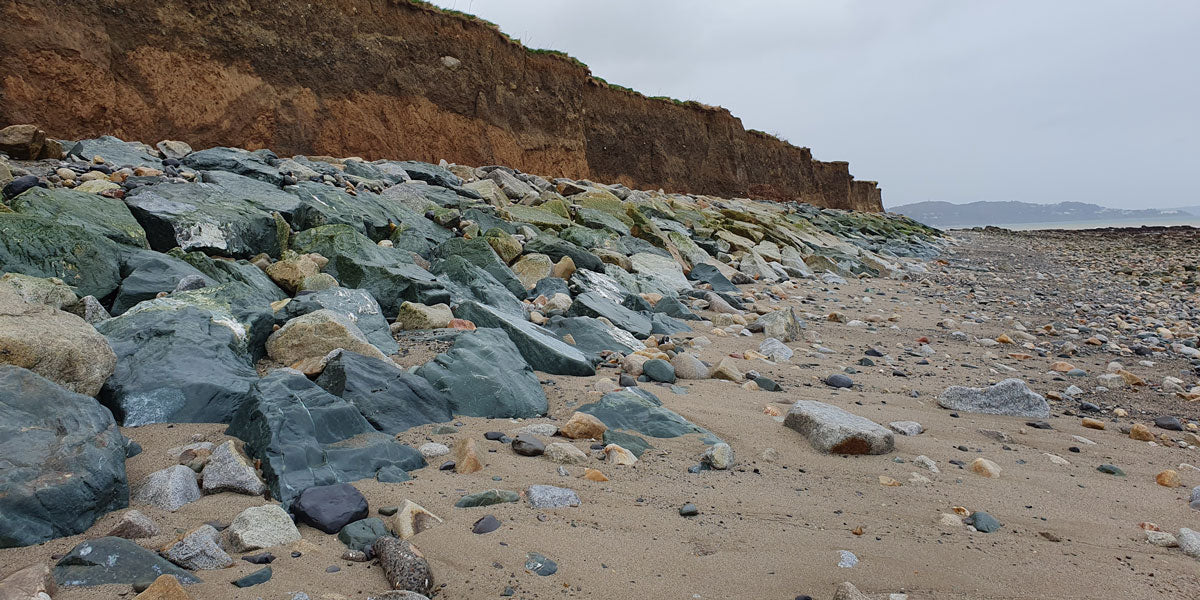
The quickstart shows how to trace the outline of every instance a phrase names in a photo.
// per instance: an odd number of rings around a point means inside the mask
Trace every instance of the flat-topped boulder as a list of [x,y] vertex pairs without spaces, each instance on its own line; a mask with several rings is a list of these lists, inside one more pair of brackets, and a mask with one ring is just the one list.
[[849,454],[886,454],[894,449],[894,435],[890,430],[870,420],[826,403],[800,400],[794,404],[785,417],[784,425],[805,436],[814,448],[824,453]]

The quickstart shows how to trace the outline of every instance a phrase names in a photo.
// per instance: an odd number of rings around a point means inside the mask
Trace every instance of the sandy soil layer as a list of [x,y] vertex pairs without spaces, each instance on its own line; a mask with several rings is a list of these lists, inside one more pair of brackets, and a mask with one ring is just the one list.
[[[1081,353],[1067,360],[1089,373],[1084,379],[1048,372],[1056,357],[1015,345],[986,348],[973,341],[957,341],[937,322],[952,317],[972,339],[1012,335],[1017,321],[1033,332],[1049,322],[1061,329],[1105,315],[1080,315],[1072,302],[1091,302],[1100,291],[1137,298],[1137,277],[1104,271],[1069,254],[1069,239],[962,234],[964,242],[923,281],[863,280],[833,287],[801,281],[783,304],[808,314],[808,340],[790,344],[797,352],[789,364],[736,359],[742,371],[753,369],[785,386],[784,393],[745,390],[737,384],[713,380],[680,383],[686,394],[648,383],[665,405],[729,442],[738,457],[733,470],[687,473],[705,448],[696,438],[652,439],[653,447],[634,468],[591,462],[611,479],[603,484],[580,479],[581,465],[564,478],[548,459],[517,456],[507,446],[482,440],[487,430],[513,431],[528,422],[561,422],[599,394],[590,389],[600,378],[617,376],[611,367],[590,378],[543,376],[551,403],[550,418],[524,422],[461,418],[458,433],[434,436],[432,424],[400,435],[409,444],[475,437],[486,451],[483,471],[468,476],[437,470],[438,458],[404,484],[357,483],[374,509],[412,499],[446,521],[412,539],[430,561],[441,599],[497,598],[510,586],[516,598],[793,598],[803,594],[829,599],[837,583],[848,580],[870,594],[907,593],[911,599],[1200,598],[1200,563],[1177,550],[1149,545],[1138,523],[1152,521],[1167,531],[1200,526],[1200,512],[1187,508],[1190,488],[1200,484],[1200,472],[1179,464],[1200,464],[1200,450],[1131,440],[1118,426],[1169,414],[1195,421],[1200,407],[1159,389],[1165,375],[1198,383],[1185,360],[1115,355],[1076,340]],[[234,568],[199,573],[206,583],[188,587],[194,598],[288,600],[298,591],[316,598],[364,598],[388,589],[379,566],[339,559],[345,547],[334,537],[301,525],[302,542],[277,549],[272,581],[244,590],[228,583],[259,568],[239,560]],[[822,456],[765,410],[802,399],[825,401],[883,424],[897,420],[918,420],[927,431],[916,437],[896,436],[896,450],[887,456]],[[1051,429],[1030,428],[1026,419],[961,413],[956,419],[935,400],[948,385],[987,385],[1008,377],[1021,377],[1038,393],[1062,392],[1072,383],[1086,390],[1081,399],[1103,407],[1104,432],[1081,427],[1077,401],[1052,401]],[[222,425],[160,425],[124,430],[146,450],[127,464],[132,485],[173,462],[165,451],[198,437],[215,443],[227,439]],[[213,520],[227,524],[239,511],[264,500],[227,493],[202,498],[173,514],[139,506],[163,527],[164,534],[143,544],[155,548],[185,529]],[[581,507],[536,511],[526,502],[463,510],[452,506],[462,494],[492,488],[523,490],[534,483],[577,489]],[[35,561],[50,561],[86,538],[104,534],[119,515],[101,519],[88,533],[28,548],[0,550],[0,576]],[[991,535],[938,524],[956,505],[993,514],[1004,526]],[[708,362],[758,347],[764,337],[696,332],[714,342],[697,353]],[[1148,386],[1094,393],[1096,379],[1113,359],[1149,382]],[[61,599],[133,597],[128,586],[60,590]],[[541,552],[559,563],[558,573],[542,578],[523,569],[527,552]],[[988,458],[1004,470],[997,479],[984,478],[949,462]],[[836,392],[820,379],[853,366],[854,389]],[[872,345],[895,357],[894,366],[857,366]],[[1158,471],[1177,468],[1186,487],[1166,488],[1154,483]],[[486,536],[471,533],[471,524],[490,513],[504,525]],[[836,310],[851,319],[884,318],[878,325],[857,326],[823,320]],[[936,352],[925,366],[912,354],[922,336]],[[934,459],[942,471],[935,474],[912,463],[919,454]],[[1095,470],[1102,463],[1118,464],[1128,475],[1117,478]],[[853,568],[838,568],[841,550],[853,552],[860,561]],[[690,501],[701,511],[695,518],[680,517],[677,509]],[[999,442],[980,430],[1002,431],[1012,440]],[[1069,338],[1038,336],[1038,348]],[[880,485],[880,475],[902,482],[899,487]],[[1067,459],[1069,466],[1053,463],[1048,453]],[[985,323],[968,323],[971,314],[989,318]],[[1129,412],[1125,419],[1112,415],[1117,406]]]

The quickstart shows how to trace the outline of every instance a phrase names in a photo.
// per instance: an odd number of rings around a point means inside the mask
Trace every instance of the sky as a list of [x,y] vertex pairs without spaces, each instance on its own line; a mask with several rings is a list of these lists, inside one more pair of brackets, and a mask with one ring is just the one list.
[[887,208],[927,200],[961,203],[977,201],[1088,202],[1116,208],[1162,208],[1199,205],[1200,143],[1200,0],[1002,0],[814,0],[713,2],[705,0],[436,0],[434,4],[482,16],[530,47],[563,50],[587,64],[595,75],[644,93],[724,106],[747,127],[774,133],[796,145],[810,147],[818,160],[848,160],[855,178],[879,181]]

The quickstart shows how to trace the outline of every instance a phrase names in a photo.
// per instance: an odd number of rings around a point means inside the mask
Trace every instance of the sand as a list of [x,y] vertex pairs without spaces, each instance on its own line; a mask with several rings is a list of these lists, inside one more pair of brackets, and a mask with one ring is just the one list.
[[[411,444],[475,437],[483,450],[484,470],[468,476],[437,470],[438,458],[403,484],[356,483],[374,509],[412,499],[446,521],[411,538],[430,561],[440,599],[497,598],[510,585],[516,598],[760,598],[831,597],[836,584],[848,580],[869,594],[907,593],[911,599],[1200,598],[1200,563],[1175,549],[1149,545],[1137,524],[1150,520],[1167,531],[1200,526],[1200,512],[1187,508],[1190,487],[1200,484],[1200,471],[1178,469],[1186,487],[1170,489],[1155,484],[1155,473],[1185,463],[1200,464],[1200,451],[1135,441],[1117,431],[1119,423],[1146,422],[1163,413],[1196,419],[1198,406],[1146,387],[1085,395],[1085,400],[1130,411],[1128,419],[1102,414],[1107,430],[1084,429],[1078,416],[1063,416],[1075,403],[1053,402],[1052,430],[1032,429],[1021,418],[966,414],[956,418],[936,405],[936,395],[950,385],[984,386],[1007,377],[1022,377],[1038,393],[1060,392],[1073,382],[1088,390],[1113,359],[1154,384],[1188,366],[1176,358],[1147,367],[1090,347],[1069,361],[1090,373],[1084,382],[1057,380],[1047,372],[1055,356],[1009,359],[1019,346],[990,349],[955,340],[936,322],[981,309],[993,320],[964,331],[985,338],[1013,332],[1005,313],[1036,326],[1061,319],[1071,280],[1080,274],[1042,247],[1020,247],[984,237],[958,248],[954,264],[992,264],[1015,282],[988,288],[996,302],[982,307],[966,296],[960,279],[975,272],[935,265],[931,283],[874,279],[849,282],[828,294],[820,282],[804,281],[784,303],[816,316],[839,310],[852,319],[897,316],[874,331],[810,318],[808,334],[836,353],[822,356],[809,341],[788,344],[798,351],[790,363],[735,359],[741,370],[754,369],[784,385],[785,393],[751,392],[724,381],[681,382],[688,394],[645,383],[668,407],[726,440],[738,455],[733,470],[687,473],[705,447],[694,438],[650,439],[654,446],[634,468],[591,462],[611,479],[601,483],[580,479],[582,466],[569,467],[572,477],[559,476],[549,459],[518,456],[506,446],[481,438],[487,430],[511,432],[529,422],[561,422],[597,395],[589,387],[617,370],[603,369],[591,379],[542,375],[551,404],[550,418],[519,421],[463,418],[457,435],[432,435],[433,424],[400,434]],[[302,542],[277,549],[272,581],[249,589],[235,589],[229,582],[260,568],[241,561],[228,570],[199,572],[205,583],[187,588],[193,598],[287,600],[297,591],[316,598],[364,598],[388,589],[378,566],[339,559],[344,548],[335,537],[301,525]],[[823,456],[763,409],[803,399],[829,402],[875,421],[916,420],[927,430],[917,437],[896,436],[896,451],[884,456]],[[225,439],[223,425],[157,425],[124,430],[146,450],[128,461],[129,480],[135,485],[151,472],[173,464],[165,450],[199,437],[217,444]],[[170,540],[174,533],[210,520],[228,523],[239,511],[264,500],[227,493],[202,498],[173,514],[138,506],[162,526],[165,534],[142,544],[154,548]],[[462,494],[495,487],[521,491],[535,483],[577,489],[581,507],[535,511],[526,502],[463,510],[452,506]],[[897,356],[925,335],[937,353],[926,367],[907,355],[902,364],[909,377],[896,377],[888,367],[857,367],[854,390],[833,391],[819,379],[856,363],[870,345]],[[85,533],[27,548],[0,550],[0,575],[64,553],[83,539],[103,535],[117,519],[113,513]],[[989,512],[1004,525],[991,535],[938,523],[955,505]],[[763,335],[718,337],[701,331],[714,343],[697,354],[708,362],[758,347]],[[61,589],[57,599],[133,597],[128,586]],[[988,479],[952,465],[949,460],[969,461],[987,457],[1003,469],[1000,478]],[[558,573],[542,578],[524,570],[526,553],[537,551],[557,561]],[[490,513],[504,524],[494,533],[474,535],[471,524]],[[1059,284],[1065,295],[1042,301],[1028,291]],[[942,473],[934,474],[911,462],[920,454],[936,460]],[[1115,477],[1095,471],[1100,463],[1118,464],[1128,476]],[[837,567],[843,549],[860,559],[854,568]],[[681,518],[677,509],[689,501],[701,510],[697,517]],[[1012,441],[1001,444],[979,430],[1005,431]],[[898,488],[879,484],[880,475],[903,482]],[[1047,452],[1069,460],[1069,467],[1052,463]],[[989,368],[998,362],[1016,369],[1012,374]],[[928,478],[930,483],[910,483],[912,472]],[[1051,281],[1035,280],[1037,271],[1054,275]],[[1086,436],[1096,445],[1081,444],[1072,435]]]

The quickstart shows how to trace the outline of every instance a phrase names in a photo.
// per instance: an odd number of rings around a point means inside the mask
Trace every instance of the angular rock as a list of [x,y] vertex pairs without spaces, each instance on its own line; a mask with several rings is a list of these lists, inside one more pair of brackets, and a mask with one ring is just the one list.
[[241,553],[274,547],[298,541],[301,537],[290,515],[280,506],[273,504],[247,508],[237,515],[225,532],[225,539],[233,551]]
[[417,303],[405,302],[401,305],[394,323],[402,330],[412,330],[435,329],[448,327],[450,322],[454,317],[450,308],[445,304],[438,304],[431,306]]
[[674,367],[667,361],[660,359],[651,359],[642,364],[642,368],[645,375],[652,381],[667,383],[675,383],[676,379],[676,375]]
[[283,179],[278,170],[267,163],[259,153],[251,152],[239,148],[216,147],[189,153],[182,161],[183,165],[192,169],[206,171],[210,170],[225,171],[254,179],[277,186],[282,183]]
[[266,486],[259,477],[253,465],[232,440],[217,446],[209,458],[201,474],[203,492],[209,494],[221,492],[233,492],[250,495],[260,495],[266,490]]
[[296,516],[298,522],[306,523],[326,533],[333,534],[338,532],[349,523],[366,518],[369,513],[366,499],[355,487],[346,483],[314,486],[302,491],[292,506],[292,510]]
[[643,289],[642,291],[657,291],[665,295],[672,294],[684,289],[690,289],[691,285],[685,276],[679,264],[673,259],[656,254],[641,252],[630,256],[634,272],[649,281],[654,289],[650,290]]
[[108,297],[118,286],[121,280],[120,265],[120,246],[108,239],[76,226],[61,224],[42,217],[0,212],[0,263],[5,271],[43,278],[58,277],[82,296]]
[[87,161],[91,161],[98,156],[102,158],[105,164],[119,167],[123,166],[142,167],[161,167],[161,160],[156,157],[152,149],[146,145],[134,142],[126,142],[112,136],[102,136],[94,139],[81,140],[66,151],[69,156],[77,156]]
[[422,424],[448,421],[452,418],[450,397],[436,389],[423,377],[408,373],[391,361],[343,351],[334,353],[316,383],[329,392],[352,404],[375,429],[384,433],[395,434]]
[[151,473],[147,478],[137,489],[132,496],[133,502],[150,505],[168,511],[173,512],[185,505],[200,498],[202,493],[196,482],[196,474],[189,467],[182,465],[176,465]]
[[94,234],[105,237],[117,243],[144,248],[148,245],[146,233],[123,202],[118,199],[61,188],[50,189],[35,187],[21,194],[10,201],[9,205],[15,213],[34,215],[64,225],[79,227]]
[[150,248],[162,252],[178,247],[185,251],[196,251],[239,258],[249,258],[261,253],[278,257],[285,246],[287,226],[282,220],[252,203],[236,190],[218,184],[202,183],[169,183],[136,188],[125,196],[125,203],[145,232]]
[[71,391],[90,396],[96,396],[104,383],[113,372],[117,361],[109,342],[89,324],[76,315],[42,304],[26,303],[14,288],[0,285],[0,363],[32,370]]
[[381,518],[370,517],[348,523],[337,532],[337,538],[351,550],[362,552],[374,543],[379,537],[391,535]]
[[154,521],[136,509],[131,509],[122,514],[120,519],[106,535],[107,536],[134,539],[153,537],[160,533],[160,529]]
[[76,546],[55,565],[53,572],[55,580],[59,586],[93,586],[111,584],[130,584],[153,581],[162,575],[172,575],[182,584],[200,583],[201,579],[130,541],[114,537],[104,537],[82,542]]
[[505,417],[526,418],[543,414],[548,410],[548,402],[537,378],[516,347],[502,330],[484,328],[459,335],[452,348],[418,369],[415,374],[428,380],[432,387],[448,396],[453,414],[494,418]]
[[588,455],[574,445],[566,442],[555,442],[547,445],[543,454],[553,462],[560,464],[582,464],[588,462]]
[[613,325],[630,333],[642,340],[650,335],[653,327],[650,319],[641,313],[636,312],[610,300],[595,292],[586,292],[576,296],[567,314],[571,316],[584,316],[598,318],[602,317],[608,319]]
[[366,290],[334,287],[328,289],[300,294],[289,302],[283,311],[288,319],[323,309],[327,309],[345,316],[358,327],[369,343],[385,355],[398,353],[399,347],[392,335],[390,327],[380,306]]
[[453,450],[455,459],[453,462],[456,473],[461,474],[468,474],[480,471],[483,467],[482,463],[479,458],[479,454],[476,443],[474,439],[467,438],[462,439],[455,443]]
[[782,342],[798,341],[803,339],[804,324],[797,316],[794,309],[790,307],[759,316],[756,322],[763,325],[763,334],[768,338],[774,338]]
[[357,325],[344,315],[327,309],[322,309],[291,319],[268,338],[266,346],[268,355],[273,359],[285,365],[291,365],[308,358],[320,358],[339,348],[356,353],[382,360],[387,359],[375,346],[371,345]]
[[924,429],[920,423],[913,421],[896,421],[889,423],[889,427],[895,432],[907,436],[915,436],[923,433]]
[[119,431],[110,413],[90,398],[64,389],[28,370],[0,364],[0,448],[5,468],[0,487],[0,548],[24,546],[83,532],[105,513],[128,506],[129,492],[125,472],[126,441]]
[[802,400],[795,403],[789,411],[784,422],[786,426],[804,435],[816,450],[827,453],[848,454],[886,454],[894,449],[894,438],[892,432],[865,418],[853,414],[831,405],[819,402]]
[[532,485],[525,492],[532,508],[545,509],[580,506],[579,496],[574,490],[548,485]]
[[974,388],[955,386],[946,389],[939,397],[939,405],[947,409],[967,412],[1036,418],[1047,418],[1049,414],[1049,406],[1045,398],[1029,389],[1025,382],[1018,379],[1007,379],[987,388]]
[[216,529],[210,525],[205,524],[182,535],[175,541],[163,547],[161,552],[165,558],[182,567],[191,570],[208,570],[221,569],[232,565],[233,561],[225,551],[221,549],[217,541],[218,533]]
[[578,410],[596,417],[606,425],[608,429],[624,429],[638,432],[652,437],[669,438],[695,433],[707,435],[708,431],[688,421],[676,413],[664,407],[653,395],[629,390],[607,393],[599,401],[582,406]]
[[399,509],[396,514],[389,516],[385,521],[388,530],[394,535],[403,540],[408,539],[443,522],[443,520],[416,503],[406,499]]
[[712,445],[705,451],[701,458],[701,462],[713,469],[720,470],[728,470],[734,463],[734,453],[732,449],[728,444],[721,442]]
[[248,456],[261,460],[261,469],[274,498],[288,506],[301,491],[314,487],[375,477],[381,469],[396,468],[408,471],[426,466],[423,457],[413,448],[396,442],[393,436],[376,431],[353,405],[331,394],[295,371],[277,370],[260,379],[253,396],[241,406],[226,433],[243,439]]

